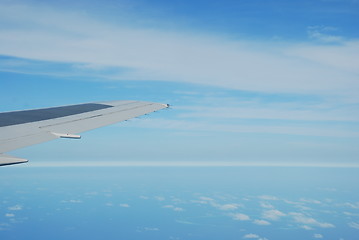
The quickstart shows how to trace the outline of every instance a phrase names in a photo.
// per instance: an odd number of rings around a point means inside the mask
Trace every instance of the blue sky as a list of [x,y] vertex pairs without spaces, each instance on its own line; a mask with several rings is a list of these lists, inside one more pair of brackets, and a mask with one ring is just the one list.
[[[339,165],[357,165],[359,128],[358,61],[359,46],[357,26],[359,5],[357,1],[322,0],[293,2],[283,1],[245,1],[107,1],[0,1],[0,47],[1,111],[7,111],[95,101],[130,99],[171,103],[172,109],[133,121],[86,133],[82,142],[57,141],[19,150],[19,154],[38,160],[64,156],[95,160],[98,155],[104,156],[107,161],[165,161],[170,158],[174,161],[223,161],[248,164]],[[133,153],[137,145],[143,146],[144,151]]]
[[355,0],[312,0],[292,1],[240,0],[210,1],[206,0],[182,1],[141,0],[43,1],[0,0],[0,112],[98,101],[137,100],[169,103],[171,108],[125,122],[83,133],[81,140],[57,140],[17,150],[8,154],[28,159],[30,163],[0,168],[0,239],[82,239],[229,240],[247,239],[262,240],[309,239],[356,240],[359,230],[358,163],[359,149],[359,30],[359,2]]

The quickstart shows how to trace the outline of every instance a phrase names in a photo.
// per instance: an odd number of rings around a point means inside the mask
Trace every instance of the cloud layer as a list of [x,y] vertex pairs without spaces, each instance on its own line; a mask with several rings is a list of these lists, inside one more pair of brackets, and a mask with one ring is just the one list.
[[177,32],[159,29],[135,28],[120,24],[114,25],[94,18],[81,12],[69,11],[42,6],[1,4],[0,11],[1,21],[9,27],[1,29],[0,40],[0,54],[33,59],[52,61],[69,62],[81,68],[100,68],[104,66],[121,68],[123,71],[105,77],[114,80],[152,80],[185,82],[205,84],[244,90],[270,92],[318,93],[329,94],[348,94],[355,98],[358,88],[357,76],[359,72],[359,66],[356,60],[359,50],[359,41],[341,41],[339,45],[286,44],[259,42],[250,42],[246,40],[237,40],[205,34],[182,31]]

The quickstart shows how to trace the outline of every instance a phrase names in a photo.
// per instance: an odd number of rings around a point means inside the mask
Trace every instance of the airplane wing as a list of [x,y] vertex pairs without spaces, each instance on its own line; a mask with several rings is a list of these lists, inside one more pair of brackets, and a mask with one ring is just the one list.
[[114,101],[110,102],[99,102],[40,109],[0,113],[0,166],[27,162],[28,160],[15,157],[4,154],[5,153],[20,148],[48,141],[59,138],[80,138],[79,133],[93,129],[123,121],[162,109],[170,107],[169,105],[159,103],[136,101]]

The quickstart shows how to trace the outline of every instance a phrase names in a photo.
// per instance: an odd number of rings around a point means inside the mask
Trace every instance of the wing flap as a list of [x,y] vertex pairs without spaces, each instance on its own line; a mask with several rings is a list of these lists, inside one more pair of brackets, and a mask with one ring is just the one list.
[[2,140],[0,143],[0,149],[1,153],[7,152],[20,148],[33,145],[52,140],[59,138],[59,136],[57,136],[46,131],[38,130],[40,131],[34,131],[31,133],[16,136],[16,137],[10,139]]

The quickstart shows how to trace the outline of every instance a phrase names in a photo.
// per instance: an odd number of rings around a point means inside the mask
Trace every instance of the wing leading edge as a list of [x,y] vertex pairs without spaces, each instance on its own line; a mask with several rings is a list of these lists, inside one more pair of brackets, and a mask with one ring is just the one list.
[[137,101],[112,101],[110,102],[104,102],[90,103],[66,106],[50,108],[20,111],[0,113],[0,166],[27,162],[27,160],[6,155],[4,153],[20,148],[48,141],[59,138],[80,138],[79,133],[93,129],[123,121],[163,109],[170,105],[158,103]]

